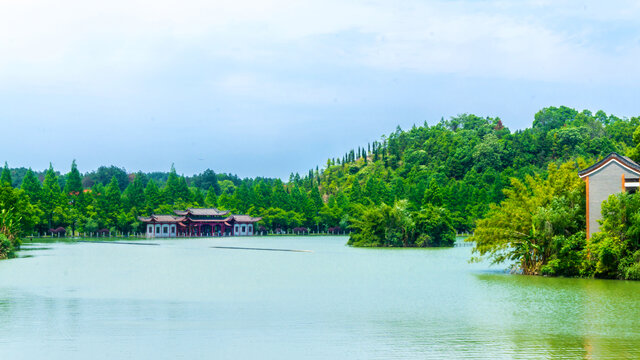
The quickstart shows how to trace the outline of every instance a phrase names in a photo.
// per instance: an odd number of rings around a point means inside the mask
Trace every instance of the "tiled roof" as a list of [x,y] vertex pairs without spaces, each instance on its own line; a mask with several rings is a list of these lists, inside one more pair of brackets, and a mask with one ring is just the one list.
[[176,211],[174,212],[178,215],[182,215],[183,216],[189,214],[197,216],[222,216],[226,215],[230,212],[228,211],[222,211],[215,208],[189,208],[185,211]]
[[263,218],[259,217],[252,217],[248,215],[232,215],[233,219],[237,222],[256,222],[261,220]]
[[631,171],[636,173],[640,175],[640,165],[639,165],[629,158],[614,152],[608,155],[604,158],[591,166],[577,173],[582,178],[591,175],[591,174],[607,164],[612,161],[616,161],[617,162]]
[[226,217],[228,218],[212,219],[199,219],[193,220],[190,222],[197,223],[221,223],[229,221],[233,218],[231,217]]
[[166,215],[159,215],[153,214],[149,217],[138,217],[139,220],[143,222],[154,222],[173,223],[177,223],[184,220],[184,217],[180,216]]
[[149,217],[138,217],[139,220],[143,222],[178,223],[189,221],[196,223],[219,223],[223,222],[228,224],[229,221],[234,220],[235,222],[248,223],[254,223],[261,220],[261,217],[254,217],[247,215],[231,215],[224,218],[216,219],[190,219],[187,215],[212,216],[223,216],[229,213],[229,211],[220,211],[216,209],[193,209],[191,208],[186,211],[174,211],[179,216],[171,215],[158,215],[154,214]]

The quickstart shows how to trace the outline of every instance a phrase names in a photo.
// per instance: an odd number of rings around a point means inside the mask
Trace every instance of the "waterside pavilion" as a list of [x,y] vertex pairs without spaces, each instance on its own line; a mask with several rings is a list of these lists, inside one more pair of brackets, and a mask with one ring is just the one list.
[[255,223],[262,219],[259,217],[253,217],[246,215],[235,215],[229,214],[229,211],[223,211],[213,208],[190,208],[184,211],[174,211],[175,215],[156,215],[154,214],[149,217],[139,217],[138,219],[146,224],[146,237],[150,238],[157,237],[186,237],[209,236],[250,236],[254,234],[255,230]]
[[602,218],[601,213],[601,205],[610,195],[623,192],[635,193],[638,189],[640,182],[640,165],[628,158],[614,152],[610,154],[603,159],[578,173],[581,178],[586,182],[586,213],[587,239],[594,233],[599,231],[600,225],[597,221]]

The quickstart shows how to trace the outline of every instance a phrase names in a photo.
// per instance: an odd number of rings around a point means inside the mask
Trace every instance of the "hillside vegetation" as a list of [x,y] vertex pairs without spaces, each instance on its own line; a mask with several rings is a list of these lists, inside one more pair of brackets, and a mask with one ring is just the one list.
[[[399,129],[377,141],[353,149],[340,158],[329,159],[324,167],[312,169],[306,174],[292,174],[287,182],[270,178],[241,178],[228,174],[217,174],[211,170],[192,176],[180,176],[173,167],[168,173],[128,173],[119,167],[102,167],[92,173],[80,174],[74,162],[68,172],[62,174],[51,167],[40,173],[27,169],[10,169],[5,163],[1,183],[14,189],[1,192],[14,200],[0,199],[2,209],[11,209],[13,221],[21,223],[20,234],[44,233],[53,228],[64,227],[71,232],[94,232],[101,229],[124,232],[142,231],[136,216],[167,212],[188,207],[212,207],[263,217],[262,230],[289,230],[294,228],[336,232],[355,231],[352,243],[381,246],[428,246],[450,244],[450,231],[467,232],[474,230],[477,220],[486,216],[491,204],[500,203],[505,197],[503,190],[511,184],[511,178],[524,180],[527,175],[545,176],[549,164],[582,158],[588,162],[613,151],[630,154],[635,146],[631,135],[640,123],[639,118],[623,119],[599,111],[594,114],[586,110],[580,112],[566,107],[549,107],[536,112],[531,128],[511,132],[500,119],[465,114],[430,125],[415,126],[407,130]],[[393,216],[404,213],[411,228],[402,235],[387,229],[367,230],[363,218],[370,215],[373,210]],[[443,229],[448,235],[421,237],[426,228]],[[433,224],[424,224],[424,218],[440,217],[443,221]],[[358,238],[365,230],[379,235]],[[30,206],[13,206],[21,201]]]

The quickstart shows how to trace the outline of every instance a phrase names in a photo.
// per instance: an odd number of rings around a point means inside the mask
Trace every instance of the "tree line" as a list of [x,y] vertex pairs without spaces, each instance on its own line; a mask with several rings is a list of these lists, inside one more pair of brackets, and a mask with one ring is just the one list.
[[[563,106],[544,108],[535,114],[532,127],[511,132],[499,118],[464,114],[429,125],[428,123],[405,130],[399,128],[377,141],[357,147],[341,156],[328,159],[326,166],[309,170],[306,174],[291,174],[287,182],[270,178],[242,178],[229,174],[217,174],[211,170],[192,176],[179,175],[173,166],[168,172],[132,173],[111,165],[81,175],[74,161],[68,172],[61,173],[50,167],[42,173],[27,169],[12,169],[5,163],[1,182],[17,200],[2,202],[2,208],[19,214],[21,234],[42,233],[62,226],[70,232],[92,232],[102,229],[125,232],[142,231],[136,216],[167,213],[190,207],[213,207],[264,218],[259,225],[265,230],[282,230],[302,228],[324,231],[353,231],[353,244],[391,246],[421,246],[425,244],[448,244],[450,237],[430,236],[430,240],[418,237],[427,230],[421,219],[440,217],[443,223],[428,225],[449,231],[469,232],[475,229],[477,220],[484,218],[493,205],[505,200],[504,190],[512,186],[512,178],[523,180],[530,176],[548,173],[548,164],[566,162],[579,157],[590,160],[614,151],[626,153],[634,147],[633,132],[640,124],[639,118],[621,118],[601,112],[580,111]],[[401,236],[393,229],[374,230],[362,219],[386,216],[390,219],[401,213],[411,229]],[[368,231],[377,236],[358,236]]]

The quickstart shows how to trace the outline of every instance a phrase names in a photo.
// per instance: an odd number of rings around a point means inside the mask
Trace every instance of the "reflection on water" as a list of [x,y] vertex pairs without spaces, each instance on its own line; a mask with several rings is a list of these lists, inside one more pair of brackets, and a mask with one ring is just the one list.
[[[525,276],[504,276],[479,274],[477,278],[486,283],[495,299],[505,310],[501,324],[510,326],[514,344],[525,344],[530,343],[534,346],[540,346],[548,351],[550,357],[577,356],[588,358],[637,358],[640,354],[637,344],[640,338],[640,300],[638,284],[630,282],[606,280],[549,278]],[[532,339],[532,333],[537,336]]]
[[[52,243],[45,248],[34,244],[28,253],[35,257],[0,262],[0,357],[13,359],[212,358],[357,358],[374,359],[511,358],[534,359],[557,358],[640,358],[640,284],[634,282],[545,278],[503,274],[484,264],[469,264],[470,248],[379,250],[346,248],[346,238],[268,238],[171,240],[159,241],[159,246],[135,246],[124,244]],[[314,253],[271,252],[216,249],[210,246],[297,249],[310,249]]]

